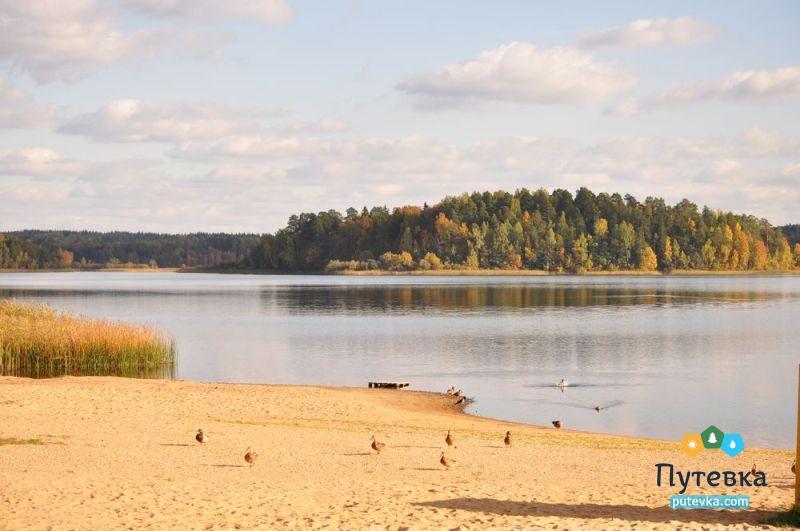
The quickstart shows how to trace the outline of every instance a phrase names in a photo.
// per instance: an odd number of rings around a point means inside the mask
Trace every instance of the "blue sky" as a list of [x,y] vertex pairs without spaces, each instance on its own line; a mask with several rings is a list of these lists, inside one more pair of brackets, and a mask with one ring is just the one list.
[[179,231],[272,231],[282,226],[291,213],[334,208],[432,203],[444,196],[483,189],[566,188],[660,196],[673,203],[685,197],[701,205],[753,214],[779,224],[799,221],[796,208],[800,195],[800,40],[797,36],[800,6],[797,2],[617,2],[603,8],[594,2],[296,2],[289,0],[63,0],[51,2],[0,1],[0,229],[49,228]]

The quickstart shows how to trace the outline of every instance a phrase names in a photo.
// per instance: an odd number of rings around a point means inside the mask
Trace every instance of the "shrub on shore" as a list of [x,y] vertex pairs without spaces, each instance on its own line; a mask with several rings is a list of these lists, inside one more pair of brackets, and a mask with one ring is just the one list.
[[325,269],[327,272],[350,271],[359,271],[376,270],[380,269],[380,263],[373,259],[362,260],[364,261],[355,260],[345,261],[335,260],[331,260],[327,265]]
[[150,327],[75,316],[67,312],[59,312],[45,305],[28,304],[12,300],[0,301],[0,374],[18,376],[43,377],[72,375],[164,376],[172,373],[175,359],[175,347],[173,341],[162,333]]

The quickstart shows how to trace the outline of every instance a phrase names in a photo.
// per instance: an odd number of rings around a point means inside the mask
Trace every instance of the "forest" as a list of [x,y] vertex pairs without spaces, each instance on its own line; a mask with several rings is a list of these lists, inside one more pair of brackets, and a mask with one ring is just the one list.
[[800,245],[793,225],[792,244],[780,229],[754,216],[701,208],[687,199],[670,206],[662,199],[649,197],[642,202],[630,195],[598,193],[582,187],[574,194],[562,189],[483,192],[447,197],[434,206],[375,207],[370,210],[349,208],[344,215],[334,210],[290,216],[287,227],[263,236],[240,265],[256,269],[291,272],[300,271],[478,269],[526,269],[553,272],[710,270],[721,271],[791,270],[800,266]]
[[257,245],[259,236],[251,234],[222,234],[200,233],[174,235],[168,234],[121,232],[53,231],[28,230],[0,233],[0,269],[86,269],[128,267],[156,268],[161,267],[213,267],[244,261],[250,249]]
[[782,271],[800,268],[800,224],[774,228],[768,221],[752,216],[701,208],[687,200],[669,206],[663,199],[649,197],[642,202],[630,195],[595,193],[583,187],[574,194],[562,189],[478,192],[445,198],[435,205],[349,209],[343,214],[334,210],[290,216],[287,226],[270,235],[209,233],[171,234],[128,232],[57,231],[30,230],[0,233],[0,269],[69,269],[186,267],[194,268],[288,272],[332,272],[354,270],[430,270],[523,269],[553,272],[712,270],[719,271]]

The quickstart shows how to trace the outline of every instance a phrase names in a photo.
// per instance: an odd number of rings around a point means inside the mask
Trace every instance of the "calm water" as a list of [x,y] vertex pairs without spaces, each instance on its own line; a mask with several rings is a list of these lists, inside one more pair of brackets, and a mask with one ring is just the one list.
[[[362,277],[218,275],[162,273],[0,274],[0,297],[36,300],[84,314],[156,325],[174,335],[178,348],[178,378],[207,381],[365,386],[368,380],[408,380],[414,389],[443,391],[452,384],[476,399],[470,410],[483,415],[541,424],[560,418],[570,428],[675,439],[688,432],[700,432],[712,422],[725,431],[742,433],[747,444],[779,448],[794,446],[800,316],[800,277]],[[563,377],[575,386],[562,391],[553,386]],[[598,413],[592,408],[599,404],[609,407]]]

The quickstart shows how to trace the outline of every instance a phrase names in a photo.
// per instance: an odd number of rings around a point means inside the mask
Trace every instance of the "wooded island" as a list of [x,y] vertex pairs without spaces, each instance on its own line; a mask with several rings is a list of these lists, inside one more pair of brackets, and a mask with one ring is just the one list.
[[574,194],[562,189],[483,192],[447,197],[433,206],[374,207],[370,210],[350,208],[343,214],[333,210],[291,216],[286,227],[272,234],[192,234],[180,235],[118,232],[58,231],[19,231],[0,234],[0,269],[91,269],[100,266],[226,268],[241,270],[291,272],[482,270],[532,270],[558,273],[695,270],[728,271],[788,271],[800,267],[800,225],[773,227],[766,219],[699,207],[687,200],[669,206],[663,199],[649,197],[642,202],[630,195],[595,193],[583,187]]

